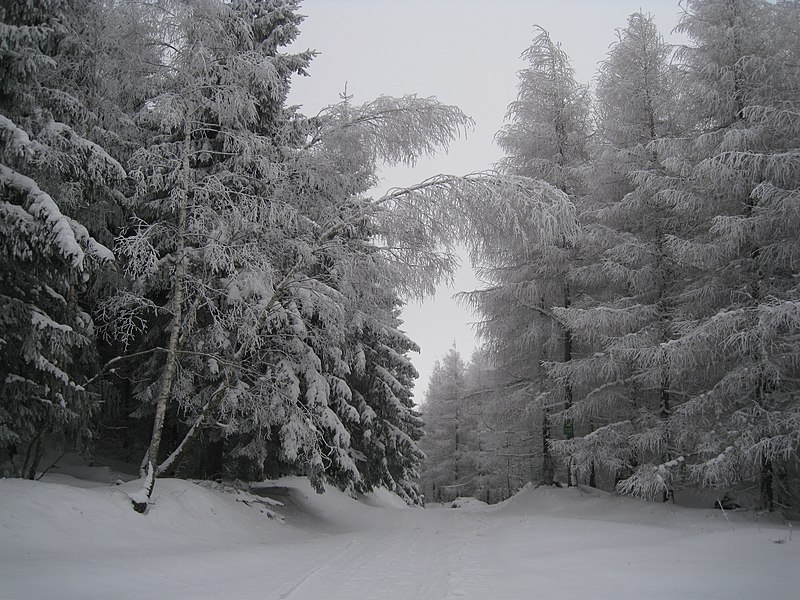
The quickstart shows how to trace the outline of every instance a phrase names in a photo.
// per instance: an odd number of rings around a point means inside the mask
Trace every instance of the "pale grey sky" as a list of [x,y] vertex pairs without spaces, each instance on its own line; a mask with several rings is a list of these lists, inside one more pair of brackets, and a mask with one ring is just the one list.
[[[315,114],[323,107],[337,102],[346,85],[355,103],[366,102],[382,94],[397,96],[413,93],[423,97],[435,96],[443,102],[456,105],[477,122],[472,133],[452,144],[449,153],[421,162],[413,169],[393,168],[384,170],[382,189],[413,184],[438,173],[461,174],[489,169],[501,156],[492,138],[503,127],[506,108],[516,98],[517,72],[525,66],[520,56],[534,37],[534,24],[544,27],[572,59],[578,81],[589,83],[615,37],[615,29],[624,28],[628,15],[639,10],[653,15],[667,41],[681,9],[675,0],[304,0],[300,13],[307,16],[293,49],[315,48],[320,54],[311,65],[308,78],[295,79],[289,102],[302,105],[304,114]],[[414,396],[422,402],[434,360],[447,352],[454,342],[466,361],[477,344],[470,324],[477,318],[450,298],[456,292],[474,289],[479,285],[466,264],[456,276],[453,288],[444,287],[422,305],[410,303],[404,311],[404,329],[421,347],[420,355],[411,356],[420,373]]]

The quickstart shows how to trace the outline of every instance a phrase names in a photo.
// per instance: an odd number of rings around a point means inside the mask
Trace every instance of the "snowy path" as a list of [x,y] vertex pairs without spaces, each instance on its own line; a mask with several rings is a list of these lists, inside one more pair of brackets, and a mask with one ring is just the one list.
[[161,482],[162,494],[146,517],[132,513],[112,488],[85,489],[0,479],[0,600],[164,599],[169,600],[392,600],[595,599],[612,598],[758,600],[800,598],[800,540],[774,543],[787,535],[786,527],[742,521],[729,525],[714,511],[694,511],[606,496],[589,497],[572,490],[532,491],[499,508],[406,510],[397,508],[366,506],[333,491],[321,497],[303,492],[301,505],[287,506],[287,524],[277,523],[229,498],[183,482]]
[[285,548],[294,564],[305,562],[307,572],[302,577],[283,585],[279,591],[269,596],[270,600],[286,599],[295,600],[309,598],[350,599],[367,597],[399,599],[444,599],[461,596],[453,592],[454,588],[463,578],[463,554],[477,541],[475,524],[463,515],[439,511],[431,518],[432,511],[403,511],[403,518],[394,521],[391,525],[374,530],[338,536],[315,542],[313,550],[297,546]]

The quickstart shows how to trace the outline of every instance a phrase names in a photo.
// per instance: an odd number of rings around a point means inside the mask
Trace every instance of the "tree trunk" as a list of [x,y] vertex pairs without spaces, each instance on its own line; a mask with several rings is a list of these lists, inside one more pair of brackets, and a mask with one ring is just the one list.
[[[572,355],[572,335],[568,328],[564,325],[562,325],[564,332],[564,350],[563,359],[565,363],[571,361]],[[565,409],[569,409],[572,405],[573,397],[573,391],[568,377],[564,383]],[[564,422],[564,434],[566,439],[572,439],[574,436],[574,424],[571,418]],[[567,483],[568,487],[573,486],[573,479],[572,456],[567,458]],[[568,284],[564,284],[564,307],[569,308],[571,304],[570,290]]]
[[460,435],[459,426],[459,412],[457,407],[455,413],[455,442],[454,465],[454,482],[457,484],[459,481],[459,460],[460,444],[459,433]]
[[760,479],[760,487],[761,503],[762,509],[766,510],[770,512],[774,511],[774,498],[773,475],[773,470],[772,461],[766,457],[762,459]]
[[43,449],[44,427],[37,432],[35,437],[29,445],[27,450],[22,476],[27,479],[34,480],[43,454]]
[[[669,375],[666,366],[666,357],[664,360],[665,365],[662,372],[662,379],[660,405],[660,417],[664,420],[669,419],[671,410],[670,406],[669,383]],[[671,486],[663,491],[662,501],[665,503],[671,499],[674,501],[674,491]],[[667,436],[667,448],[665,454],[662,458],[662,462],[669,462],[672,458],[669,448],[669,436]]]
[[140,470],[140,475],[144,480],[142,489],[131,498],[135,510],[141,513],[145,511],[153,492],[158,466],[158,458],[167,406],[177,367],[177,352],[181,329],[183,297],[183,286],[185,270],[184,251],[190,171],[189,158],[191,143],[191,125],[187,114],[184,139],[184,151],[181,182],[182,190],[178,212],[178,221],[176,247],[176,261],[173,284],[173,314],[170,324],[170,335],[159,394],[157,400],[153,429],[149,446]]
[[550,432],[549,416],[546,408],[543,408],[542,419],[542,451],[543,455],[542,464],[542,484],[547,485],[553,485],[555,471],[553,458],[549,448]]

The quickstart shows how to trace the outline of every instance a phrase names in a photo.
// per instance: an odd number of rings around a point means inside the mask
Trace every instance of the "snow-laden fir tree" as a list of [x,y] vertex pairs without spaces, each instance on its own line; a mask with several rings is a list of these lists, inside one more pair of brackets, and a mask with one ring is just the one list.
[[81,293],[97,267],[112,260],[110,251],[91,237],[86,227],[74,218],[86,206],[102,199],[113,204],[113,191],[127,175],[122,167],[102,148],[85,137],[85,111],[64,80],[56,76],[69,47],[77,39],[70,16],[76,3],[58,1],[28,2],[9,1],[0,8],[0,222],[3,256],[0,268],[0,320],[2,324],[0,370],[0,463],[12,473],[34,477],[46,435],[83,432],[94,400],[84,385],[96,367],[93,319],[81,303]]
[[658,193],[664,177],[656,141],[674,133],[674,91],[668,65],[670,52],[651,17],[637,12],[629,17],[627,27],[620,31],[597,75],[597,128],[591,174],[592,186],[583,212],[584,232],[579,241],[579,250],[586,260],[570,274],[585,293],[579,305],[555,310],[584,349],[584,356],[567,363],[549,363],[552,376],[571,381],[576,403],[561,414],[564,418],[577,421],[585,435],[554,443],[554,451],[565,459],[571,456],[578,474],[593,483],[597,468],[608,482],[630,475],[634,466],[654,459],[649,441],[637,435],[667,418],[671,411],[670,382],[672,376],[662,346],[672,338],[670,308],[680,280],[666,245],[666,236],[674,231],[674,217],[668,200]]
[[422,500],[417,482],[423,454],[418,445],[422,434],[423,422],[413,400],[412,389],[418,375],[408,356],[408,352],[418,352],[418,347],[399,329],[401,322],[393,299],[389,298],[380,312],[376,311],[354,330],[355,345],[353,349],[356,359],[347,380],[359,417],[347,426],[351,436],[351,451],[362,479],[356,491],[368,491],[380,485],[395,492],[410,504],[420,504]]
[[[295,2],[197,2],[164,6],[163,43],[171,48],[162,55],[162,92],[145,103],[138,118],[152,129],[151,142],[131,157],[132,173],[139,183],[131,206],[136,215],[131,230],[118,241],[132,286],[107,302],[107,310],[118,337],[133,337],[139,328],[147,331],[135,338],[135,351],[155,350],[134,372],[141,383],[135,391],[143,406],[155,406],[155,426],[143,468],[148,475],[148,496],[160,461],[159,449],[168,408],[196,420],[218,410],[219,428],[237,431],[240,417],[254,431],[273,426],[278,418],[286,422],[287,454],[295,457],[303,451],[302,437],[317,437],[296,423],[310,421],[292,401],[300,394],[301,381],[313,390],[321,384],[317,357],[307,344],[299,343],[286,350],[286,362],[272,358],[264,349],[272,339],[283,339],[283,329],[303,331],[303,311],[314,312],[312,294],[307,303],[279,301],[293,279],[292,265],[304,248],[290,237],[302,238],[303,220],[291,204],[273,202],[285,178],[284,147],[302,139],[283,105],[291,74],[304,71],[311,54],[281,55],[276,50],[296,36],[298,17],[294,14]],[[252,456],[257,452],[258,442],[246,439],[239,451]],[[306,367],[300,378],[291,365],[300,363]],[[272,362],[273,368],[264,373],[258,361]],[[248,378],[243,378],[242,364],[248,363]],[[308,459],[321,469],[319,457]]]

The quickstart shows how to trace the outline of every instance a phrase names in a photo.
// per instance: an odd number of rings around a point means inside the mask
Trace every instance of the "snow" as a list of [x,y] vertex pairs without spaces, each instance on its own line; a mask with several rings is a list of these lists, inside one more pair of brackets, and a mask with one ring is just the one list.
[[78,136],[71,127],[63,123],[51,120],[47,124],[43,132],[51,136],[59,136],[70,141],[72,152],[80,152],[86,157],[87,169],[94,180],[101,179],[107,174],[110,178],[115,178],[121,181],[127,178],[127,173],[120,163],[100,146],[89,140]]
[[20,128],[11,120],[0,113],[0,137],[6,146],[8,154],[15,154],[19,156],[32,156],[43,149],[39,143],[31,140],[26,131]]
[[51,197],[40,189],[33,180],[1,164],[0,165],[0,181],[3,185],[18,189],[26,194],[29,204],[27,211],[36,218],[46,223],[50,226],[54,245],[63,256],[72,259],[73,267],[82,268],[84,259],[84,252],[76,240],[75,233],[71,227],[71,221],[61,213],[58,207]]
[[453,502],[448,505],[449,507],[464,510],[479,510],[488,506],[487,503],[472,497],[458,497]]
[[47,315],[34,308],[31,314],[31,321],[33,326],[38,329],[51,329],[67,333],[73,332],[73,330],[70,326],[56,322]]
[[[0,479],[0,598],[11,600],[49,598],[90,600],[95,598],[195,600],[362,599],[601,599],[605,598],[692,599],[796,599],[799,585],[800,540],[788,540],[788,525],[743,511],[728,512],[729,523],[719,511],[645,502],[585,489],[526,488],[504,503],[490,507],[474,499],[461,499],[464,510],[410,508],[387,489],[354,499],[332,488],[319,496],[302,477],[257,484],[248,494],[220,484],[158,479],[149,511],[144,516],[132,511],[127,495],[142,486],[139,480],[113,486],[117,474],[108,469],[56,467],[40,481]],[[285,519],[270,518],[273,509]]]

